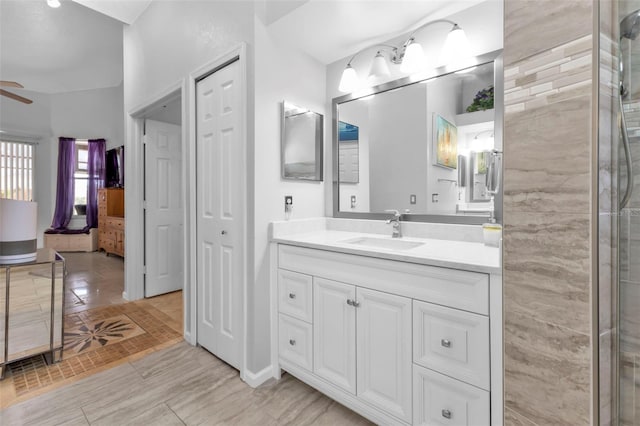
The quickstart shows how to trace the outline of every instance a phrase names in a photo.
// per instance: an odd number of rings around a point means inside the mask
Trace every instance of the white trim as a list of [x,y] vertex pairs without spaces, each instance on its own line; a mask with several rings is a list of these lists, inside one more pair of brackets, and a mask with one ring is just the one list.
[[[270,259],[270,294],[269,298],[270,302],[270,324],[271,340],[270,344],[271,348],[270,355],[271,368],[273,369],[273,377],[278,380],[281,378],[281,371],[279,367],[279,345],[278,316],[278,243],[269,243]],[[268,225],[273,228],[273,223]]]
[[[182,123],[188,123],[189,133],[189,146],[188,157],[190,167],[187,168],[189,175],[185,180],[189,182],[188,188],[196,188],[196,155],[195,151],[196,143],[196,83],[233,58],[238,57],[241,72],[242,90],[241,126],[242,154],[244,163],[240,165],[241,170],[247,171],[247,112],[249,100],[247,94],[247,43],[241,42],[240,44],[191,72],[187,80],[187,101],[182,104],[188,106],[187,119]],[[192,326],[188,341],[193,345],[197,344],[197,242],[196,225],[197,219],[196,201],[195,197],[190,197],[188,206],[190,211],[188,224],[185,228],[189,233],[189,252],[194,254],[189,258],[189,290],[192,295],[189,306],[185,306],[185,316],[188,313]],[[240,378],[246,382],[254,379],[246,377],[249,372],[247,367],[248,353],[247,335],[248,313],[247,301],[248,297],[247,286],[248,276],[247,272],[248,232],[248,216],[245,211],[243,230],[243,245],[244,249],[243,257],[242,298],[242,334],[241,343]],[[241,185],[245,190],[245,207],[249,207],[246,174],[241,177]]]
[[254,373],[250,371],[246,370],[243,379],[250,387],[255,388],[259,386],[274,377],[273,372],[273,367],[270,365],[257,373]]

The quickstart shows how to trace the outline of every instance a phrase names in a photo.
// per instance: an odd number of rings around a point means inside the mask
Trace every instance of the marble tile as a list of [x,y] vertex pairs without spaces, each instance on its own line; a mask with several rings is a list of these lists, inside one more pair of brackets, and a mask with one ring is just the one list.
[[592,13],[593,3],[589,0],[506,0],[504,7],[505,22],[504,35],[505,44],[504,49],[504,65],[509,65],[528,57],[555,47],[569,40],[577,39],[591,32],[592,25]]
[[632,353],[640,353],[640,283],[621,281],[619,285],[620,297],[620,350]]
[[505,407],[516,412],[538,424],[588,425],[590,421],[590,336],[536,320],[505,305],[505,357],[504,361],[505,375]]
[[619,395],[620,412],[619,413],[621,426],[625,426],[638,425],[637,421],[640,421],[640,417],[636,417],[636,408],[640,406],[640,388],[636,382],[636,363],[634,354],[621,351],[619,359],[620,384]]
[[504,426],[537,426],[535,423],[512,410],[507,407],[504,411]]
[[533,319],[549,322],[587,334],[590,332],[590,262],[589,215],[524,213],[515,212],[505,215],[503,237],[504,297],[505,315],[513,308]]
[[614,349],[613,344],[612,331],[609,330],[599,335],[599,390],[600,408],[599,412],[600,418],[600,426],[607,426],[613,424],[613,400],[613,388],[615,381],[613,381],[614,370],[614,366],[612,361],[612,357]]
[[505,217],[516,211],[527,211],[561,213],[579,213],[588,212],[590,208],[590,130],[590,96],[580,97],[549,105],[545,108],[511,114],[505,116],[505,135],[504,162],[504,207]]

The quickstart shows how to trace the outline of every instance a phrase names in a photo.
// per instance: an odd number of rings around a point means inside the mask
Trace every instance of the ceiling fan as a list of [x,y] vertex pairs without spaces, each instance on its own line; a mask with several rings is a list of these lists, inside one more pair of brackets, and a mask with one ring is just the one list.
[[[0,89],[0,95],[4,96],[23,103],[27,104],[31,104],[33,101],[29,99],[3,89]],[[0,87],[25,88],[20,84],[13,81],[8,81],[0,80]]]

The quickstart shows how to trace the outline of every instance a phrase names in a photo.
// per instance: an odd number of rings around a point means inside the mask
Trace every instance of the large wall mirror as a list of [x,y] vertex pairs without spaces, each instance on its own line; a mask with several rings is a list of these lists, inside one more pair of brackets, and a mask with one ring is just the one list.
[[323,116],[306,108],[284,101],[282,102],[281,176],[285,179],[323,181]]
[[442,69],[423,79],[408,77],[375,87],[367,93],[346,95],[333,99],[333,143],[334,175],[334,217],[377,218],[386,217],[385,210],[396,209],[403,213],[403,220],[477,224],[486,222],[493,217],[501,222],[501,202],[502,100],[501,51],[497,51],[476,58],[476,66],[454,72]]

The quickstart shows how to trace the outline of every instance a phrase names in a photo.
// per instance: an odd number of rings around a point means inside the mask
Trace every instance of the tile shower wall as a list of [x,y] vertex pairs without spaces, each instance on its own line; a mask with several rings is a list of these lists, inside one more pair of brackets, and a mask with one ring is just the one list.
[[505,421],[508,425],[587,424],[591,423],[591,293],[594,279],[591,275],[593,218],[591,212],[592,184],[593,32],[593,2],[589,0],[537,1],[505,0],[505,44],[504,223]]

